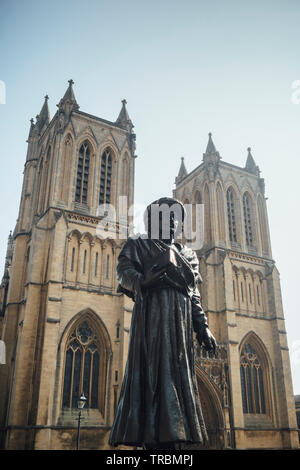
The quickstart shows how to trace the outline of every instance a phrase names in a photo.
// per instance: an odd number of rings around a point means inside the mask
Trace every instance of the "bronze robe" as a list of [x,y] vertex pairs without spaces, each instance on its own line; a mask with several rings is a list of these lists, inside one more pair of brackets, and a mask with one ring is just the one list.
[[167,280],[161,281],[151,289],[141,289],[140,282],[149,258],[155,259],[167,246],[161,241],[141,237],[128,239],[118,258],[117,275],[119,282],[119,292],[124,292],[135,300],[131,324],[127,363],[119,400],[109,440],[110,445],[116,446],[120,444],[140,447],[144,443],[165,443],[169,442],[206,443],[207,436],[199,398],[194,362],[193,326],[207,321],[201,306],[197,283],[200,278],[198,270],[198,259],[192,250],[177,244],[178,257],[185,265],[184,275],[187,281],[185,287],[177,288]]

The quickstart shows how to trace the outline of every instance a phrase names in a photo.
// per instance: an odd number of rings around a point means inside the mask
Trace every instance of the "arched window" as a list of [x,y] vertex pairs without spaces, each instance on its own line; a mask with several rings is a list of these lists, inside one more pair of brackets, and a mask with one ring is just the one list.
[[109,147],[102,153],[101,164],[100,187],[99,204],[103,204],[105,203],[109,204],[111,200],[111,187],[112,165],[112,158],[111,153]]
[[254,348],[250,343],[246,343],[242,350],[241,355],[240,369],[241,375],[242,403],[243,401],[243,412],[253,414],[265,414],[266,412],[265,396],[263,372],[260,360]]
[[68,134],[64,140],[63,145],[62,153],[61,172],[62,177],[61,182],[60,198],[63,202],[68,203],[69,194],[70,178],[70,171],[72,160],[72,156],[73,142],[72,137]]
[[99,408],[99,388],[101,369],[100,344],[97,335],[88,320],[83,320],[73,331],[68,340],[66,351],[64,376],[62,408],[77,408],[77,401],[83,391],[87,399],[87,406],[90,408]]
[[78,166],[77,171],[76,192],[75,201],[81,203],[87,203],[88,187],[89,174],[90,160],[90,148],[88,142],[84,142],[81,146],[79,151]]
[[224,200],[223,191],[219,182],[217,184],[216,190],[217,210],[218,223],[219,239],[221,241],[225,241],[225,230],[224,209]]
[[235,205],[233,189],[229,188],[226,195],[227,197],[227,215],[228,219],[229,237],[231,242],[237,242],[236,222]]
[[252,246],[253,244],[253,233],[252,224],[251,207],[251,203],[249,194],[246,192],[243,197],[243,201],[244,221],[245,232],[246,238],[246,242],[248,246]]

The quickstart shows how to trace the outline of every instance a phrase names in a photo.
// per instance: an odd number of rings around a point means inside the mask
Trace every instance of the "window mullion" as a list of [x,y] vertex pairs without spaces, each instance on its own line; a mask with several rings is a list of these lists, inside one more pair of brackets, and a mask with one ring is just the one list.
[[71,376],[70,393],[70,403],[69,401],[70,408],[72,407],[72,403],[73,387],[74,371],[74,367],[75,359],[74,361],[75,355],[75,353],[72,348],[72,371]]
[[79,390],[79,394],[83,393],[83,377],[84,373],[85,355],[85,349],[86,348],[82,347],[82,353],[81,368],[80,373]]
[[259,371],[260,365],[259,367],[257,367],[256,372],[257,378],[258,390],[258,394],[259,408],[261,414],[262,412],[261,395],[260,383],[259,376]]
[[104,190],[104,203],[106,204],[107,185],[108,169],[108,155],[106,151],[105,156],[106,154],[105,159],[105,173]]
[[248,385],[247,368],[249,367],[248,363],[245,367],[244,365],[245,379],[245,383],[246,399],[247,411],[249,414],[250,409],[249,404],[249,396]]
[[89,395],[88,400],[89,406],[91,406],[92,390],[92,384],[93,368],[93,364],[94,354],[91,354],[90,372],[89,385]]
[[86,150],[86,146],[84,146],[83,160],[82,167],[82,175],[81,182],[80,199],[81,204],[83,201],[83,192],[84,180],[85,174]]

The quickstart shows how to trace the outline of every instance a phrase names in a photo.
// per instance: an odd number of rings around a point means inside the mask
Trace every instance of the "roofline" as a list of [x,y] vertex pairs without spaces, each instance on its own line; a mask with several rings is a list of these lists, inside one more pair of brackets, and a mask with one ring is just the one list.
[[118,128],[118,129],[127,133],[130,131],[128,131],[115,122],[109,121],[94,115],[78,110],[74,110],[73,113],[73,114],[77,114],[88,117],[88,118],[93,119],[97,121],[103,122],[105,124]]
[[[241,167],[227,162],[223,160],[220,160],[219,163],[222,167],[222,165],[231,167],[239,170],[246,173],[247,175],[252,176],[256,178],[260,178],[260,176],[258,176],[248,171],[245,167]],[[187,178],[193,175],[193,173],[194,173],[201,169],[201,168],[204,164],[203,160],[200,164],[189,173],[181,179],[179,183],[176,185],[176,189],[178,189],[181,185],[182,183],[187,182]]]

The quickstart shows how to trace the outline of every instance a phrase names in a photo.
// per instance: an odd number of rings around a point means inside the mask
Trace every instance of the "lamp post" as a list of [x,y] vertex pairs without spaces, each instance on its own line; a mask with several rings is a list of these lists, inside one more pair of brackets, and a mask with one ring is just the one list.
[[87,402],[87,398],[83,395],[85,394],[83,392],[77,402],[77,406],[79,411],[78,418],[78,424],[77,437],[76,450],[79,450],[80,432],[80,423],[82,418],[81,417],[81,411],[84,407],[86,402]]

